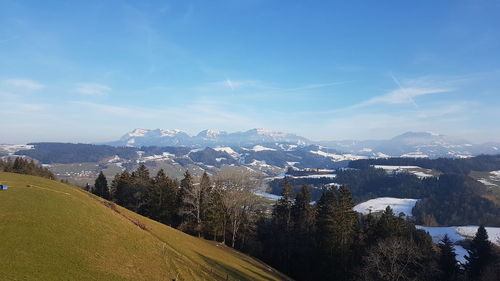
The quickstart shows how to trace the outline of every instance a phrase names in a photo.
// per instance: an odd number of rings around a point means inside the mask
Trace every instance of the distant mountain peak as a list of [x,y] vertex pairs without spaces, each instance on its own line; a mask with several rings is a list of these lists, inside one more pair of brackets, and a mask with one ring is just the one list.
[[143,146],[191,146],[195,147],[212,146],[216,146],[220,145],[227,146],[234,145],[245,146],[269,143],[293,143],[299,145],[310,143],[306,138],[292,134],[274,131],[261,128],[257,128],[242,132],[228,133],[224,131],[209,129],[203,130],[193,137],[181,130],[175,129],[146,129],[138,128],[124,135],[119,141],[112,142],[109,144],[121,146],[121,145],[138,147]]
[[443,135],[437,133],[425,131],[423,132],[417,132],[409,131],[397,136],[396,136],[392,138],[393,140],[411,138],[430,138],[441,137],[445,137],[447,136]]
[[210,138],[212,139],[222,135],[227,135],[227,132],[223,131],[210,129],[207,129],[202,131],[197,134],[197,137]]

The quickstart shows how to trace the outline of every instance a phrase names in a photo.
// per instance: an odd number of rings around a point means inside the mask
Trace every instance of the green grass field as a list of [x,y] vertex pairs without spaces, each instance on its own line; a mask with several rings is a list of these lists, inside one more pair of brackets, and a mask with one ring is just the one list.
[[286,280],[287,278],[265,264],[220,244],[193,237],[179,231],[136,214],[118,206],[114,207],[105,201],[72,186],[37,177],[7,173],[0,173],[0,184],[8,185],[9,189],[0,192],[0,280],[207,280]]

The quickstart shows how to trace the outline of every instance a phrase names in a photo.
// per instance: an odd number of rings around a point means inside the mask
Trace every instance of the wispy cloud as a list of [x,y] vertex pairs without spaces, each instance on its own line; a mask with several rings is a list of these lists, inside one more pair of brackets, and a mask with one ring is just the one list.
[[204,100],[197,100],[188,106],[183,108],[171,107],[148,108],[136,106],[122,105],[118,106],[105,104],[82,101],[75,101],[70,104],[79,107],[84,107],[95,112],[96,115],[111,120],[117,117],[121,120],[132,120],[136,119],[151,120],[156,123],[161,123],[164,128],[166,124],[176,124],[181,127],[206,126],[218,128],[237,128],[244,124],[254,124],[253,120],[243,114],[233,112],[219,107],[217,103]]
[[8,87],[17,89],[22,90],[34,91],[42,89],[46,86],[45,85],[33,80],[27,79],[6,79],[1,83]]
[[435,94],[449,92],[453,89],[445,88],[435,88],[437,89],[429,88],[404,88],[402,87],[380,96],[377,96],[353,106],[356,107],[362,107],[370,105],[379,104],[415,104],[414,98],[419,96]]
[[88,95],[104,95],[111,91],[111,87],[102,84],[92,83],[80,83],[76,85],[76,91],[81,94]]

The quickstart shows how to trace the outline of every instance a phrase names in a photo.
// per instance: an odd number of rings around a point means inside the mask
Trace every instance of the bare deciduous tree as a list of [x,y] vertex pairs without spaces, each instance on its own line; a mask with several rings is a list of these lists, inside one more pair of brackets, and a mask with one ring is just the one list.
[[421,252],[410,242],[402,238],[396,237],[398,238],[390,238],[380,242],[372,248],[365,260],[365,267],[363,272],[364,276],[364,280],[384,280],[388,281],[413,280],[418,280],[414,277],[414,273],[419,271],[422,267],[421,261],[422,257]]
[[[215,189],[221,196],[224,206],[224,210],[226,210],[226,218],[224,221],[224,230],[229,222],[230,230],[232,235],[231,244],[234,249],[237,238],[238,232],[242,223],[247,215],[252,212],[256,202],[253,192],[257,186],[258,182],[250,173],[233,171],[222,171],[215,176]],[[225,242],[225,234],[223,239]]]

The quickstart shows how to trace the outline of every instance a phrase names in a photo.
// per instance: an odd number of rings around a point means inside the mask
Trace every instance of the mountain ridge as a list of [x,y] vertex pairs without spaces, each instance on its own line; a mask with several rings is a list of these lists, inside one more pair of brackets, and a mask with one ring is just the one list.
[[432,132],[417,132],[409,131],[386,140],[348,140],[314,141],[300,135],[269,130],[261,128],[255,128],[245,131],[229,132],[210,129],[204,130],[195,135],[191,135],[179,129],[135,129],[124,135],[117,141],[105,143],[114,146],[129,146],[133,147],[152,146],[182,146],[198,148],[210,147],[214,148],[226,146],[247,147],[266,144],[289,145],[300,147],[317,144],[346,153],[354,154],[369,157],[380,157],[384,155],[394,157],[427,157],[431,158],[446,157],[460,158],[483,154],[491,154],[500,153],[500,143],[488,143],[474,144],[466,140]]

